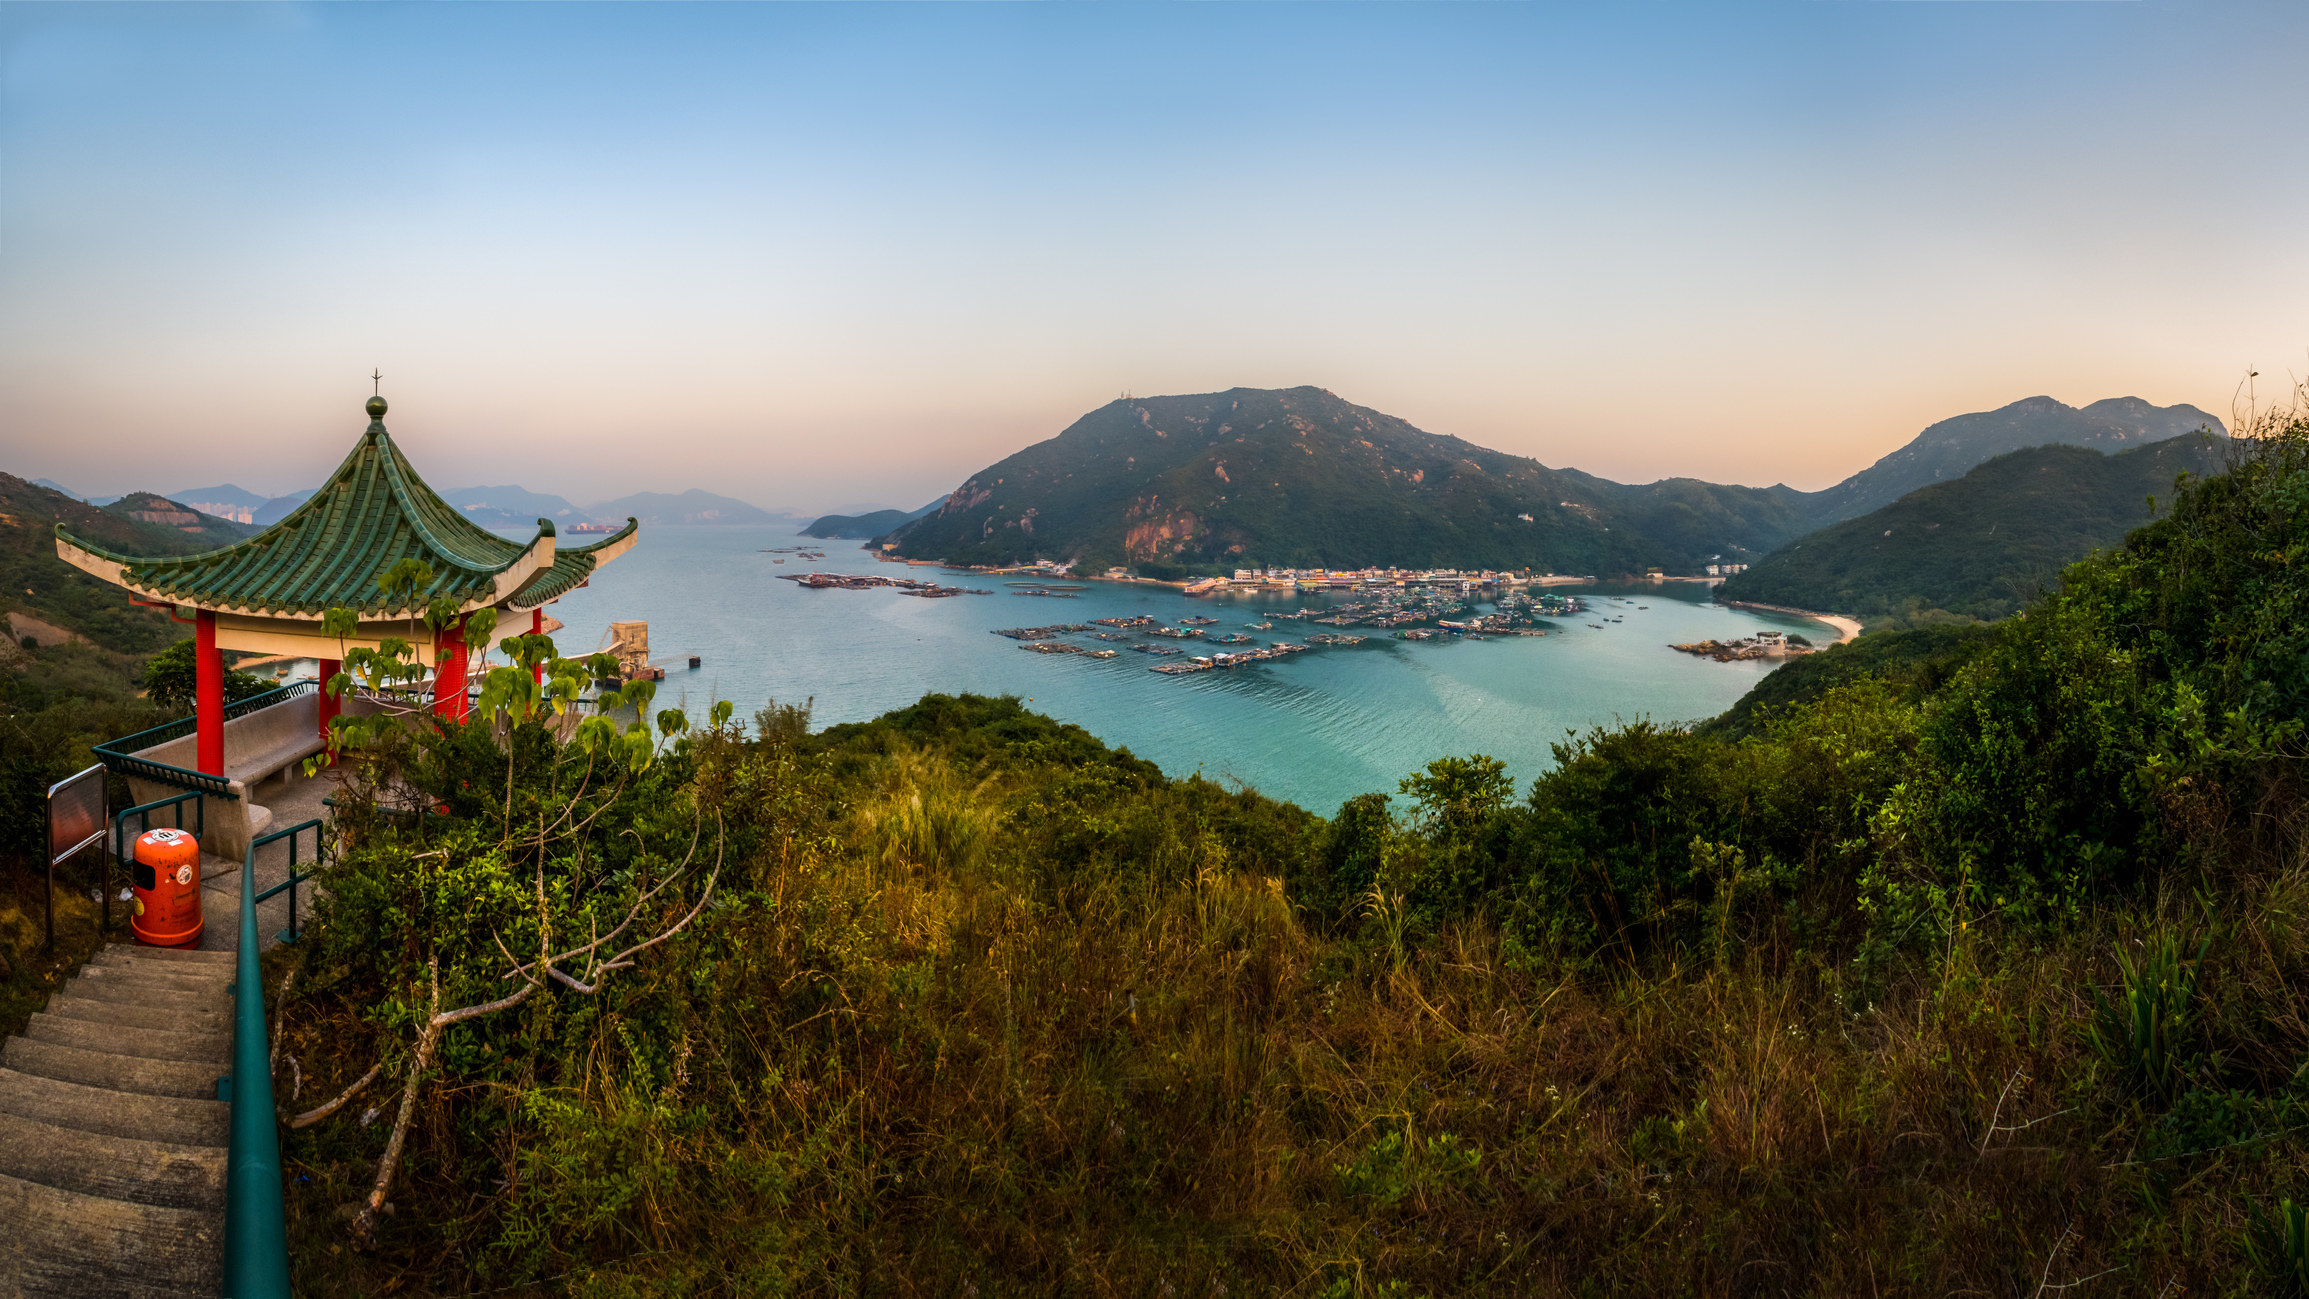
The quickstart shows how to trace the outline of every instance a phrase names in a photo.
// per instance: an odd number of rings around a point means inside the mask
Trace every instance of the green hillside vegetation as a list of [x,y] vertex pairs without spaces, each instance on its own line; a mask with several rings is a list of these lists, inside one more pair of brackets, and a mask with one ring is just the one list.
[[2137,397],[2105,399],[2078,409],[2040,395],[1992,411],[1972,413],[1937,422],[1902,447],[1834,487],[1806,498],[1807,517],[1818,527],[1866,514],[1921,488],[1959,478],[1975,466],[2008,452],[2056,443],[2115,453],[2202,431],[2225,434],[2222,421],[2186,403],[2159,408]]
[[[131,606],[124,592],[63,563],[55,553],[54,525],[63,521],[79,534],[126,551],[163,554],[192,553],[213,544],[174,528],[148,525],[86,504],[72,497],[0,472],[0,614],[23,614],[75,637],[63,643],[26,646],[13,639],[0,644],[0,1031],[11,1031],[44,1001],[59,963],[77,960],[96,944],[95,909],[72,869],[59,873],[59,954],[51,960],[41,951],[44,879],[45,792],[50,784],[93,764],[92,745],[162,722],[168,714],[140,696],[147,657],[179,640],[185,630],[161,612]],[[125,782],[115,782],[113,806],[127,806]]]
[[[555,725],[518,668],[489,677],[490,724],[385,734],[346,763],[431,815],[383,815],[341,798],[345,844],[308,941],[276,953],[283,1098],[318,1107],[376,1066],[381,1081],[284,1138],[298,1284],[308,1293],[1385,1295],[1860,1294],[2276,1293],[2309,1268],[2309,1035],[2297,994],[2309,976],[2309,784],[2309,419],[2262,430],[2232,473],[2192,481],[2159,516],[1994,628],[1855,643],[1735,738],[1640,722],[1566,737],[1551,772],[1516,790],[1488,757],[1444,758],[1325,817],[1151,765],[1005,700],[936,696],[872,722],[808,733],[806,709],[764,709],[751,728],[638,707],[656,726]],[[534,963],[614,930],[617,960],[564,957],[549,980]],[[519,995],[516,1005],[452,1022],[430,1017]]]
[[1261,566],[1446,566],[1625,575],[1655,565],[1690,573],[1712,557],[1759,555],[1801,532],[1800,493],[1671,479],[1639,487],[1619,484],[1438,436],[1315,387],[1120,400],[1087,414],[1055,438],[1024,449],[974,476],[929,514],[892,535],[904,556],[1001,565],[1041,558],[1072,559],[1087,567],[1128,564],[1157,576]]
[[1848,614],[1880,625],[1956,617],[1992,621],[2015,612],[2068,565],[2097,549],[2112,546],[2151,517],[2151,500],[2168,501],[2178,477],[2220,472],[2228,452],[2228,438],[2198,434],[2109,455],[2076,446],[2044,446],[2000,456],[1949,482],[1923,488],[1867,515],[1805,535],[1721,584],[1720,598]]
[[120,653],[145,655],[185,634],[165,613],[133,606],[124,591],[64,563],[56,555],[54,528],[59,522],[99,544],[132,554],[191,554],[226,543],[166,526],[146,524],[0,472],[0,596],[0,612],[21,610]]
[[1992,625],[1970,622],[1940,622],[1919,627],[1870,633],[1821,652],[1787,660],[1763,678],[1726,712],[1693,728],[1699,733],[1734,740],[1763,732],[1771,718],[1796,705],[1815,703],[1836,688],[1869,678],[1897,686],[1907,698],[1920,699],[1936,692],[1963,666],[1996,639]]

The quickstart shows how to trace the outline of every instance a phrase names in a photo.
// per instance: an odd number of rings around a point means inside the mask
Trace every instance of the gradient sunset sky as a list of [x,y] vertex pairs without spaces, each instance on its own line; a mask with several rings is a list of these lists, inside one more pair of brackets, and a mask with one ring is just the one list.
[[1434,431],[1631,482],[1674,475],[1818,489],[1860,469],[1937,419],[2038,394],[2193,403],[2223,417],[2249,365],[2267,390],[2309,362],[2309,4],[2141,3],[880,5],[0,6],[0,469],[103,493],[234,483],[268,494],[314,485],[360,432],[372,367],[383,369],[393,432],[435,485],[516,483],[580,500],[696,486],[782,509],[919,504],[1117,395],[1316,384]]

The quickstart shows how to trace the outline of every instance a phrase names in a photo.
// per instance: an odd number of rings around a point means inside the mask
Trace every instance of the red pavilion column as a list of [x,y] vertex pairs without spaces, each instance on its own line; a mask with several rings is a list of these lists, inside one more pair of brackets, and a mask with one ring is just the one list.
[[[541,606],[532,611],[532,618],[531,635],[542,635],[544,617]],[[533,665],[533,683],[541,686],[544,665],[542,659]]]
[[195,680],[196,762],[198,771],[221,776],[225,771],[223,725],[223,667],[217,643],[215,613],[208,610],[199,610],[195,619]]
[[436,635],[435,646],[436,656],[433,712],[439,717],[463,722],[467,715],[468,704],[466,693],[468,651],[464,638],[461,620]]
[[324,746],[324,754],[330,737],[331,723],[341,710],[342,700],[330,693],[329,685],[334,676],[341,671],[341,660],[320,659],[318,663],[320,690],[318,696],[318,736]]

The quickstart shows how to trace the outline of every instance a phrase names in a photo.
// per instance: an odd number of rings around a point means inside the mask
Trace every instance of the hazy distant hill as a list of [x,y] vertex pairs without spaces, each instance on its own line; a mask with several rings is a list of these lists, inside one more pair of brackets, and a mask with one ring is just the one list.
[[772,513],[738,500],[692,488],[680,494],[646,492],[588,506],[586,512],[604,522],[632,517],[644,524],[763,524],[790,521],[792,516]]
[[1802,537],[1720,586],[1719,597],[1869,617],[1912,616],[1940,611],[1984,619],[2001,618],[2016,609],[2068,564],[2121,541],[2128,531],[2149,521],[2147,497],[2169,498],[2176,474],[2215,474],[2223,469],[2227,437],[2200,433],[2108,455],[2082,446],[2043,446],[1995,457],[1954,481],[1927,486],[1873,512]]
[[224,546],[258,533],[262,528],[200,511],[182,503],[150,492],[133,492],[104,506],[106,512],[142,523],[172,529],[204,543],[197,549],[209,549]]
[[855,515],[832,514],[821,516],[801,531],[800,535],[828,539],[869,539],[886,534],[901,525],[926,515],[943,504],[945,497],[912,511],[886,509]]
[[1991,458],[2023,448],[2053,444],[2084,446],[2113,453],[2204,430],[2226,433],[2220,420],[2188,404],[2160,408],[2136,397],[2108,398],[2079,409],[2040,395],[1991,411],[1961,415],[1933,424],[1906,445],[1834,487],[1806,497],[1805,511],[1815,523],[1823,525],[1857,517],[1935,482],[1952,480]]
[[1639,487],[1619,484],[1440,436],[1312,387],[1119,400],[1091,412],[1060,433],[975,474],[931,512],[893,535],[903,555],[977,563],[1073,558],[1088,566],[1129,563],[1153,570],[1373,564],[1531,568],[1616,575],[1656,564],[1687,573],[1716,555],[1737,559],[1769,550],[1803,530],[1802,493],[1671,479]]
[[295,507],[311,497],[316,489],[306,489],[269,499],[255,511],[252,521],[261,527],[276,523],[285,518]]
[[64,563],[56,554],[53,525],[64,522],[78,535],[129,554],[186,554],[213,548],[221,542],[167,526],[149,524],[95,507],[67,494],[0,472],[0,610],[18,609],[127,653],[156,650],[181,637],[183,630],[163,613],[131,606],[126,592]]
[[551,519],[558,525],[590,521],[595,517],[593,512],[580,510],[565,498],[555,495],[533,492],[515,485],[458,488],[440,492],[441,497],[474,521],[488,527],[533,527],[538,518]]
[[168,498],[194,510],[239,522],[252,522],[255,512],[263,507],[270,498],[231,484],[189,489],[171,493]]

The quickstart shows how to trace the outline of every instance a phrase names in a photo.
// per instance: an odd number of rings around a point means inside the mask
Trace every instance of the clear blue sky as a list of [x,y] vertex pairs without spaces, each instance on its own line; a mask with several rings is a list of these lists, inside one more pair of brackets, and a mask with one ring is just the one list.
[[1678,474],[1819,488],[1865,465],[1935,419],[2044,392],[2075,404],[2120,394],[2227,410],[2248,364],[2271,377],[2309,361],[2309,5],[2156,3],[1627,4],[0,6],[0,468],[97,492],[235,482],[266,492],[314,483],[359,431],[371,367],[383,368],[395,432],[438,485],[514,482],[583,499],[699,485],[774,506],[915,505],[1115,395],[1315,383],[1433,430],[1626,480]]

